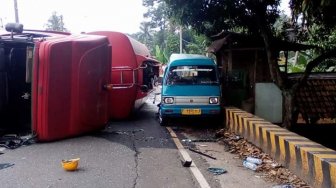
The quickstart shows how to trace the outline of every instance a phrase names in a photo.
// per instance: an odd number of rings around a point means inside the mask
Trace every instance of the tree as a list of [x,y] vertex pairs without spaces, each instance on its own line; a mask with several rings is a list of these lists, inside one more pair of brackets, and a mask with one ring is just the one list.
[[53,12],[51,17],[48,19],[48,23],[46,25],[45,23],[46,30],[53,31],[58,31],[65,32],[68,30],[65,27],[65,26],[64,22],[63,17],[62,15],[58,15],[57,12]]
[[154,53],[157,60],[163,63],[164,64],[166,64],[168,62],[169,58],[167,54],[166,49],[163,50],[161,49],[160,48],[157,44],[155,48],[155,53]]
[[205,35],[203,35],[196,33],[196,31],[190,28],[189,28],[182,34],[187,37],[183,38],[183,39],[185,46],[184,48],[187,53],[196,54],[205,54],[206,50],[210,43],[208,39]]
[[[292,85],[286,82],[286,77],[281,73],[277,63],[277,56],[274,49],[274,44],[271,42],[276,36],[274,24],[279,17],[279,11],[278,9],[280,0],[212,0],[206,1],[192,0],[188,1],[180,0],[164,0],[169,8],[169,15],[180,21],[180,23],[186,26],[190,26],[199,32],[207,34],[208,36],[216,34],[224,30],[228,31],[238,29],[246,33],[254,35],[261,35],[264,42],[264,48],[266,52],[271,77],[275,84],[282,90],[285,101],[285,116],[283,126],[290,127],[293,120],[293,110],[294,94],[297,89],[305,80],[313,68],[317,66],[326,59],[335,56],[334,49],[336,48],[329,49],[329,52],[322,52],[320,56],[308,63],[305,74],[297,84]],[[335,20],[336,16],[332,13],[336,8],[334,0],[307,0],[303,1],[297,0],[291,0],[290,4],[293,11],[293,24],[300,24],[309,34],[313,22],[323,28],[326,35],[335,30]]]
[[[169,17],[168,12],[168,7],[164,1],[160,0],[144,0],[143,3],[149,10],[144,14],[146,21],[142,22],[140,28],[140,32],[131,35],[132,36],[149,47],[150,51],[155,55],[157,59],[164,63],[168,61],[169,56],[173,53],[179,53],[179,25],[177,21],[173,17]],[[208,42],[207,38],[203,35],[197,34],[192,28],[188,28],[183,29],[183,45],[184,53],[191,53],[204,54]]]
[[140,27],[140,32],[130,35],[135,38],[139,41],[143,43],[147,46],[153,46],[153,27],[151,23],[149,22],[141,22]]

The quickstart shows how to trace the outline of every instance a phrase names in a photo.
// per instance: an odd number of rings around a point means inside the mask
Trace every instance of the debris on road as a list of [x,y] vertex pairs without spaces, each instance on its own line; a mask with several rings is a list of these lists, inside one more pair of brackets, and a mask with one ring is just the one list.
[[282,185],[278,185],[271,187],[274,188],[293,188],[295,187],[290,184],[284,184]]
[[184,143],[188,143],[192,142],[191,139],[182,139],[181,141]]
[[256,171],[258,169],[258,165],[254,163],[246,161],[245,159],[243,162],[243,166],[251,170]]
[[240,159],[247,159],[248,157],[252,157],[262,160],[262,165],[261,163],[256,170],[256,172],[264,173],[263,177],[270,181],[276,182],[282,185],[290,185],[297,188],[309,188],[310,186],[294,174],[280,164],[273,160],[270,155],[264,153],[261,149],[250,143],[243,138],[226,129],[219,129],[215,134],[216,137],[219,138],[219,143],[223,144],[227,151],[234,154],[238,154]]
[[188,149],[191,151],[197,153],[204,156],[208,157],[212,159],[216,160],[218,159],[214,157],[199,151],[195,150],[191,148]]
[[35,143],[36,135],[31,135],[31,134],[27,136],[9,135],[5,135],[1,137],[0,138],[0,147],[2,147],[8,149],[15,149],[24,145],[29,145]]
[[191,140],[191,142],[217,142],[217,139],[193,139],[195,140]]
[[227,172],[228,171],[222,168],[211,167],[207,169],[209,170],[208,171],[214,174],[215,175],[219,175],[223,174]]
[[182,165],[185,167],[190,167],[192,163],[192,161],[182,161]]
[[131,131],[133,134],[139,132],[144,132],[144,129],[136,129]]
[[0,170],[13,166],[15,165],[11,163],[0,163]]
[[62,164],[63,169],[67,171],[73,171],[77,170],[78,166],[78,165],[80,158],[76,158],[74,159],[66,160],[62,160],[61,164]]
[[123,135],[127,135],[134,134],[140,132],[144,132],[144,129],[137,129],[133,130],[129,130],[125,131],[120,130],[116,131],[111,131],[105,130],[102,132],[112,134]]
[[245,160],[248,162],[254,163],[254,164],[258,165],[262,164],[262,160],[258,158],[252,157],[247,157]]

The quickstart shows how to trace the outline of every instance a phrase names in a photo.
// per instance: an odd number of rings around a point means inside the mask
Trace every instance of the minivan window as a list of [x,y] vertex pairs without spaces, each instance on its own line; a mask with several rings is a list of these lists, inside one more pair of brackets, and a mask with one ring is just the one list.
[[214,66],[199,65],[197,66],[174,66],[170,67],[165,84],[170,85],[187,85],[198,84],[202,85],[213,84],[218,84],[218,82],[216,70]]

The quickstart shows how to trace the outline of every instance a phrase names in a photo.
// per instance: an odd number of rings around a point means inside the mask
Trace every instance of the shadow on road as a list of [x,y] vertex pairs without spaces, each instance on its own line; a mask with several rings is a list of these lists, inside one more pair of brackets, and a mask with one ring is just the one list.
[[141,148],[176,148],[171,139],[170,136],[165,128],[160,126],[157,120],[156,115],[156,106],[147,103],[143,105],[142,109],[133,114],[129,119],[125,120],[114,120],[110,121],[108,126],[103,130],[91,136],[103,138],[111,142],[122,144],[134,150]]

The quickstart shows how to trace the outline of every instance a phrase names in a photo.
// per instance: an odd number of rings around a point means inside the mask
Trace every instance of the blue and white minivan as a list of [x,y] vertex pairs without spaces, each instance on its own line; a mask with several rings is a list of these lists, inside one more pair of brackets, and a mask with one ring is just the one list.
[[220,117],[221,109],[220,103],[221,93],[221,87],[219,82],[218,69],[216,64],[213,59],[207,57],[202,55],[190,54],[172,54],[163,76],[163,79],[161,95],[161,102],[159,106],[159,119],[160,125],[165,126],[169,118],[190,117]]

